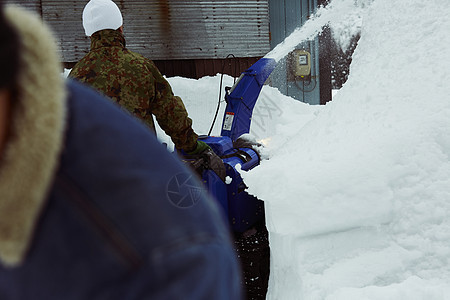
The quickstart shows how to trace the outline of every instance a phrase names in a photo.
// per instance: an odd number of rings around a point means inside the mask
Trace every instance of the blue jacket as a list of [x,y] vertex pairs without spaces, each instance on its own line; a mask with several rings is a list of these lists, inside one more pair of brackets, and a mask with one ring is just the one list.
[[189,170],[162,146],[144,126],[92,90],[74,82],[68,82],[67,114],[62,153],[49,186],[48,197],[37,219],[32,239],[23,261],[16,266],[7,266],[0,264],[0,299],[77,299],[240,299],[240,271],[223,218],[216,205]]

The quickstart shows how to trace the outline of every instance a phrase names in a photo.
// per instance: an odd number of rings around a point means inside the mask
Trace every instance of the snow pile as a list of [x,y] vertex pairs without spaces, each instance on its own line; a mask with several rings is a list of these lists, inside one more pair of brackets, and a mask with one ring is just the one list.
[[278,143],[271,148],[272,156],[259,167],[246,174],[244,178],[252,193],[265,200],[273,255],[269,299],[444,299],[450,297],[450,161],[450,84],[450,17],[450,2],[437,1],[401,0],[397,1],[374,0],[363,21],[361,39],[355,53],[348,81],[331,103],[321,109],[316,118],[296,131],[277,131],[286,143]]
[[[213,135],[219,135],[226,104],[224,101],[224,87],[233,85],[234,81],[232,77],[224,75],[222,85],[222,92],[220,92],[220,76],[210,77],[204,77],[198,80],[178,77],[165,78],[168,80],[172,87],[174,94],[181,97],[190,117],[193,121],[192,128],[199,134],[208,134],[210,128],[213,121],[219,99],[219,93],[221,96],[221,100],[220,109],[213,129],[211,133]],[[167,143],[173,146],[168,137],[161,134]]]
[[[250,133],[250,138],[255,139],[268,145],[271,144],[273,138],[280,132],[297,130],[314,117],[314,112],[318,111],[321,107],[305,105],[282,94],[275,88],[268,86],[264,86],[253,111]],[[193,121],[192,127],[197,134],[202,135],[207,135],[212,124],[219,100],[219,91],[221,75],[204,77],[197,80],[178,77],[173,77],[167,78],[172,87],[174,94],[181,97],[190,117]],[[224,92],[222,91],[220,107],[217,118],[211,133],[212,136],[219,136],[221,132],[221,128],[226,105],[224,98]],[[156,122],[157,135],[160,140],[168,145],[168,149],[173,149],[173,144],[169,137],[162,131]],[[233,86],[234,80],[232,77],[225,75],[223,78],[222,89],[226,86]],[[286,142],[283,136],[279,136],[280,140],[276,139],[278,143],[279,141]]]

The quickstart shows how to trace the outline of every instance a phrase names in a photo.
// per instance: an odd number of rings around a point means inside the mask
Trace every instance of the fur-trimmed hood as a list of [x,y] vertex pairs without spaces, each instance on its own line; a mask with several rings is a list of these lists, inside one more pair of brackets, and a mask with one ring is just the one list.
[[39,17],[17,7],[9,6],[5,8],[6,18],[18,32],[21,42],[20,56],[21,60],[21,68],[19,76],[19,96],[13,108],[11,132],[4,152],[0,161],[0,263],[9,266],[16,266],[23,262],[34,232],[35,227],[51,186],[54,172],[58,165],[59,157],[62,149],[65,118],[65,95],[64,80],[61,74],[61,67],[56,44],[50,31],[43,23]]

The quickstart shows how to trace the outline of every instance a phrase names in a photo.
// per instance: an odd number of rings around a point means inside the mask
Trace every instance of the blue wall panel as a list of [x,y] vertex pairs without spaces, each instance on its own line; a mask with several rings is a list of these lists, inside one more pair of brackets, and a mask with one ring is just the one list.
[[[311,53],[311,80],[307,81],[294,80],[287,73],[292,71],[287,67],[286,58],[282,59],[272,74],[270,78],[272,86],[277,87],[282,93],[292,97],[300,101],[311,104],[320,104],[319,60],[319,45],[317,36],[314,40],[305,42],[299,41],[298,49],[305,49]],[[297,28],[304,24],[315,11],[317,7],[317,0],[269,0],[269,6],[270,16],[271,50],[281,42]]]

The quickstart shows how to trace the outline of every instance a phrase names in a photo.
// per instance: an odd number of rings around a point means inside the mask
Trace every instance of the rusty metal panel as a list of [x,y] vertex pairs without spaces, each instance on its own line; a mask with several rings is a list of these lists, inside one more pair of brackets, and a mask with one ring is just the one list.
[[196,59],[223,58],[232,53],[237,57],[248,57],[263,56],[270,50],[269,39],[269,27],[268,0],[250,0],[242,1],[230,0],[226,1],[184,0],[173,1],[166,0],[158,1],[123,1],[122,8],[125,24],[124,28],[129,47],[153,59]]
[[82,12],[87,1],[55,0],[41,0],[42,10],[42,17],[50,26],[54,32],[61,51],[62,61],[76,61],[83,57],[88,52],[90,44],[89,38],[85,36],[82,24]]
[[[124,30],[128,48],[155,60],[184,59],[209,59],[224,58],[229,54],[233,54],[237,57],[257,57],[265,55],[270,49],[269,38],[269,7],[268,0],[151,0],[114,0],[122,12],[124,20]],[[67,62],[76,62],[89,51],[89,38],[85,37],[81,18],[83,9],[87,1],[65,0],[7,0],[29,7],[40,13],[54,31],[62,51],[62,61]]]

